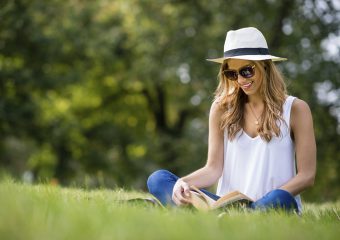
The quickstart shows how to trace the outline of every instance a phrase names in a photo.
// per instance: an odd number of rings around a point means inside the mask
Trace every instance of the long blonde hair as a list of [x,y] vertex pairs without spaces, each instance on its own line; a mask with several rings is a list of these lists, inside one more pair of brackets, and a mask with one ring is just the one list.
[[[255,71],[258,71],[263,80],[259,90],[263,98],[264,104],[264,108],[260,122],[257,130],[261,138],[266,141],[269,142],[275,134],[278,138],[280,135],[280,123],[285,121],[282,119],[283,106],[286,96],[286,86],[282,75],[275,65],[271,60],[266,60],[264,61],[252,61],[255,65]],[[221,66],[218,76],[219,80],[219,84],[215,92],[215,98],[219,103],[221,108],[225,110],[225,111],[221,119],[221,129],[226,129],[229,139],[233,140],[238,132],[243,129],[245,104],[247,101],[247,96],[239,86],[236,81],[230,81],[224,76],[223,71],[227,66],[226,60]]]

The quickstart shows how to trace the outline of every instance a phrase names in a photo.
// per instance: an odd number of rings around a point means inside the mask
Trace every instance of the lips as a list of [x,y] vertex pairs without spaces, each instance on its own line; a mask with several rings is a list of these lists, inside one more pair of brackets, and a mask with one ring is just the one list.
[[252,85],[254,82],[255,81],[251,81],[245,84],[240,84],[240,86],[244,89],[249,89]]

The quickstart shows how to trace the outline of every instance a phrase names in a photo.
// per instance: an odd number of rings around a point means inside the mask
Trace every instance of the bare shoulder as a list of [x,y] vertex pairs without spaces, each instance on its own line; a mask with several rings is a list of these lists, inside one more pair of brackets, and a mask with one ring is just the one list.
[[306,102],[300,99],[296,98],[293,102],[292,107],[292,114],[302,114],[311,113],[309,106]]
[[210,110],[210,116],[212,116],[217,117],[222,115],[223,113],[223,108],[221,102],[217,100],[215,100],[212,104]]
[[291,112],[291,121],[290,121],[292,126],[298,126],[307,122],[311,122],[312,120],[312,116],[310,108],[308,104],[304,101],[300,99],[296,98],[293,102]]
[[211,112],[222,114],[223,113],[226,111],[227,107],[231,101],[231,100],[230,96],[225,96],[221,97],[221,96],[217,98],[213,101],[211,108]]

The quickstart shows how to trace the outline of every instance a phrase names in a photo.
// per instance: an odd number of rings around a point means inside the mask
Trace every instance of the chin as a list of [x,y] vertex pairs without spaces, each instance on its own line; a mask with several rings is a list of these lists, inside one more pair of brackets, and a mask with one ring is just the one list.
[[254,93],[256,92],[249,90],[250,91],[246,91],[242,89],[244,93],[248,96],[256,94]]

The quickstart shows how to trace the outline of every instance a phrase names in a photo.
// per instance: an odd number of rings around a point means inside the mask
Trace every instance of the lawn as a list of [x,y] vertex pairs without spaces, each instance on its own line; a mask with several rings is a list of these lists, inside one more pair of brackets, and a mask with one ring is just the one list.
[[28,185],[7,180],[3,180],[0,184],[0,239],[32,239],[36,240],[45,239],[70,239],[75,240],[98,239],[231,239],[337,239],[340,235],[340,202],[317,204],[304,204],[304,212],[302,216],[280,212],[245,212],[234,210],[229,210],[224,213],[218,212],[203,213],[190,209],[164,209],[141,204],[128,204],[121,201],[129,198],[149,196],[145,193],[136,191],[129,191],[121,189],[112,190],[106,189],[88,190],[47,185]]

